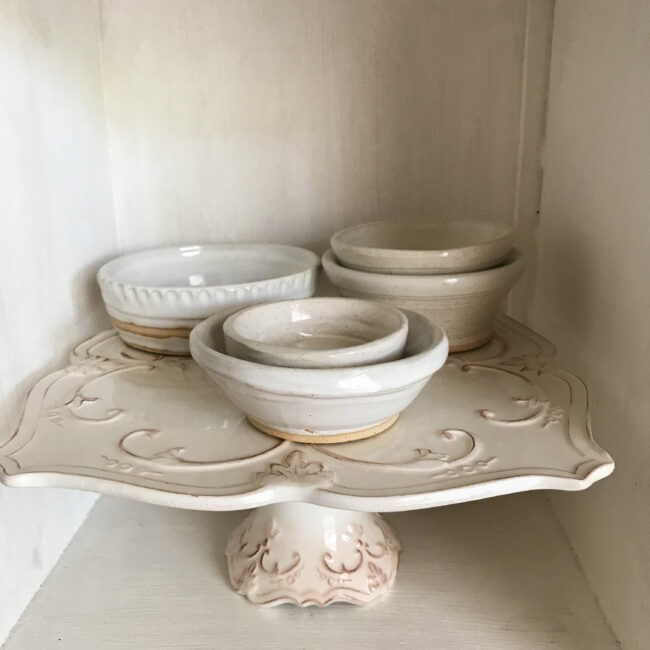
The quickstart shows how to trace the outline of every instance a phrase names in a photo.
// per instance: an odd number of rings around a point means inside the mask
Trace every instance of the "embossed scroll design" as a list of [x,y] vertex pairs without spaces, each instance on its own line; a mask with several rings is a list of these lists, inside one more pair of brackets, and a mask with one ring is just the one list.
[[69,417],[89,423],[102,423],[113,422],[124,414],[123,409],[117,407],[106,409],[104,413],[99,415],[95,414],[91,415],[84,412],[88,405],[101,405],[102,398],[87,396],[86,392],[92,383],[107,376],[129,370],[136,369],[148,372],[154,369],[153,365],[149,363],[126,364],[101,357],[92,357],[78,365],[70,365],[64,369],[65,374],[72,377],[82,377],[83,381],[71,398],[61,404],[50,407],[45,414],[46,419],[61,427]]
[[[128,417],[129,413],[117,405],[101,408],[106,398],[92,395],[91,387],[94,382],[109,379],[113,375],[128,372],[152,373],[170,370],[185,374],[192,360],[125,349],[115,332],[109,331],[100,334],[76,347],[72,354],[72,363],[52,376],[52,382],[40,398],[43,403],[52,393],[51,386],[62,382],[71,383],[75,390],[70,398],[68,392],[64,401],[50,399],[49,408],[42,413],[42,418],[62,428],[69,422],[77,421],[92,425],[110,425]],[[119,441],[115,452],[98,455],[97,466],[122,474],[146,478],[160,478],[165,473],[156,469],[184,468],[208,468],[236,462],[254,461],[271,452],[288,444],[277,440],[268,450],[248,456],[225,460],[194,460],[184,457],[187,449],[178,445],[149,456],[139,455],[125,446],[129,440],[142,436],[153,439],[163,433],[156,429],[137,429],[127,432]],[[106,345],[111,346],[116,343],[118,348],[110,351],[112,356],[107,356],[96,349]],[[17,438],[25,419],[25,411],[11,441]],[[36,421],[26,439],[25,444],[32,438],[38,425]],[[22,466],[10,453],[6,455],[19,470]],[[13,453],[23,447],[17,447]]]
[[342,538],[343,542],[354,546],[353,557],[349,566],[341,559],[337,560],[331,552],[325,552],[321,559],[323,569],[318,569],[319,576],[331,587],[348,587],[353,579],[352,574],[366,570],[366,590],[354,590],[360,593],[371,594],[381,588],[390,586],[395,577],[397,567],[397,563],[387,572],[378,561],[390,554],[399,554],[401,548],[394,535],[378,516],[372,524],[379,530],[374,539],[365,533],[364,526],[358,523],[349,524]]
[[168,469],[177,469],[182,470],[203,468],[207,469],[219,467],[235,463],[242,463],[246,461],[257,460],[268,454],[275,453],[281,448],[290,444],[279,440],[273,440],[273,445],[268,449],[253,455],[226,459],[215,459],[195,460],[186,457],[187,448],[182,446],[171,447],[146,455],[139,453],[128,447],[129,442],[141,438],[148,440],[155,440],[163,435],[163,432],[157,429],[136,429],[125,434],[118,443],[118,447],[121,452],[135,459],[156,465],[161,465]]
[[[71,377],[79,377],[84,379],[71,398],[62,404],[51,407],[46,413],[46,419],[61,427],[68,416],[89,423],[105,423],[112,422],[126,414],[122,408],[116,407],[107,409],[103,414],[85,414],[86,407],[101,404],[103,398],[87,396],[86,393],[93,382],[107,377],[114,374],[136,370],[143,372],[154,372],[160,365],[185,373],[187,360],[179,358],[173,358],[145,353],[140,353],[141,358],[120,350],[118,359],[110,358],[103,355],[92,353],[92,346],[82,352],[83,345],[75,349],[72,356],[75,362],[65,368],[62,372]],[[100,343],[106,340],[99,335]]]
[[[285,565],[281,566],[279,561],[273,562],[269,559],[272,541],[278,536],[279,532],[272,518],[266,526],[261,539],[257,543],[250,539],[254,527],[252,523],[245,526],[239,535],[235,533],[229,542],[226,551],[230,572],[231,583],[239,591],[244,592],[256,586],[262,576],[268,583],[275,588],[284,586],[291,587],[302,572],[302,559],[300,553],[293,551],[290,559]],[[262,593],[259,597],[265,597],[269,594]]]
[[424,460],[435,460],[446,464],[458,462],[466,458],[472,453],[476,446],[476,440],[473,434],[463,429],[449,428],[438,432],[438,438],[444,442],[455,441],[461,438],[465,438],[468,444],[468,448],[462,454],[454,455],[450,453],[435,451],[429,447],[425,448],[414,448],[416,458],[406,462],[413,463]]
[[[393,532],[378,514],[358,513],[358,519],[339,524],[333,529],[319,530],[320,523],[310,520],[290,533],[272,516],[265,515],[263,510],[252,513],[230,537],[226,551],[231,582],[234,588],[257,604],[274,604],[288,601],[300,606],[315,604],[323,606],[336,601],[352,602],[364,604],[372,601],[390,589],[396,576],[401,548]],[[349,519],[351,512],[340,515]]]
[[[330,449],[314,446],[315,451],[346,463],[355,463],[369,466],[381,470],[406,469],[421,470],[439,466],[441,464],[445,465],[460,462],[472,454],[477,445],[475,435],[463,429],[448,428],[428,435],[433,435],[442,446],[413,447],[412,452],[412,457],[402,461],[373,461],[350,458]],[[464,440],[465,446],[458,452],[444,451],[445,445]]]
[[[540,388],[523,375],[506,368],[477,364],[466,364],[461,367],[462,372],[471,373],[481,371],[485,372],[504,373],[525,384],[528,391],[531,395],[522,397],[517,395],[509,397],[514,404],[527,407],[528,412],[521,416],[511,418],[501,417],[489,409],[481,409],[477,412],[484,420],[507,426],[519,426],[539,423],[543,428],[561,421],[566,416],[564,408],[552,405],[550,401],[542,392]],[[537,370],[541,374],[541,366]]]

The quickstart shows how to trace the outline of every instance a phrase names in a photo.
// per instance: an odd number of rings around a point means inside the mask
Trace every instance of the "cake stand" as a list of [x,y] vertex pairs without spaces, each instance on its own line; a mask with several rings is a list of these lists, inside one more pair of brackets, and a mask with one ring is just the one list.
[[554,348],[544,339],[510,318],[500,317],[493,341],[474,351],[453,355],[391,429],[371,439],[335,445],[308,445],[279,440],[255,430],[190,358],[158,356],[126,347],[113,329],[96,335],[73,350],[71,365],[40,380],[29,394],[17,431],[0,449],[0,479],[8,486],[51,486],[83,489],[173,507],[206,510],[255,509],[231,535],[226,550],[232,586],[256,604],[326,605],[337,600],[366,605],[390,590],[396,577],[401,549],[395,533],[377,512],[402,511],[446,505],[534,489],[581,490],[610,474],[615,466],[610,456],[595,444],[590,433],[587,392],[581,380],[553,363]]

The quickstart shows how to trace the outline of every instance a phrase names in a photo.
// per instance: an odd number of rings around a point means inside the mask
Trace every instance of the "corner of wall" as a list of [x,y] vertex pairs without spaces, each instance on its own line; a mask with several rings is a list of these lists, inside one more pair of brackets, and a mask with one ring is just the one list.
[[[97,52],[97,5],[95,0],[57,0],[48,3],[26,0],[0,6],[0,109],[3,114],[0,123],[0,192],[2,228],[0,275],[4,280],[0,289],[0,445],[10,437],[29,386],[44,373],[65,364],[71,347],[107,323],[95,280],[96,267],[116,250],[116,235],[107,158],[100,64]],[[0,645],[63,552],[95,502],[96,495],[65,490],[0,487],[0,573],[3,587],[0,597]]]

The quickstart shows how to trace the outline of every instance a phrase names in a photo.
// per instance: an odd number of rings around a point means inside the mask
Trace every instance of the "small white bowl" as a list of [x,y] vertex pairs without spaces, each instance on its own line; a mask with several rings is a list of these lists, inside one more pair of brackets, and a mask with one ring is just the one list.
[[229,355],[268,365],[299,368],[348,367],[390,361],[401,357],[405,346],[408,330],[408,320],[400,310],[372,301],[341,298],[309,298],[300,300],[276,302],[245,308],[226,319],[223,326],[226,350]]
[[173,247],[136,252],[116,258],[100,268],[97,278],[106,307],[113,323],[124,342],[136,348],[167,354],[189,354],[189,333],[194,326],[219,310],[230,306],[312,296],[314,292],[319,262],[318,257],[311,251],[291,246],[259,244],[210,244],[205,245]]
[[456,220],[452,221],[425,221],[387,220],[368,223],[343,229],[331,237],[331,246],[339,261],[348,268],[371,272],[411,275],[424,275],[465,272],[489,268],[505,260],[513,247],[515,230],[506,224],[483,221]]
[[493,336],[494,321],[501,302],[523,271],[524,265],[521,253],[516,248],[501,266],[481,271],[445,275],[411,276],[363,272],[347,268],[338,263],[332,251],[327,251],[322,260],[324,269],[328,277],[343,296],[380,301],[402,309],[411,309],[424,315],[444,328],[449,339],[450,351],[455,352],[473,349],[487,343]]
[[366,438],[386,430],[416,397],[434,373],[444,364],[448,351],[447,339],[442,329],[418,314],[405,312],[410,324],[404,357],[398,360],[350,368],[307,369],[270,366],[239,359],[226,354],[222,325],[230,313],[217,314],[195,327],[190,336],[190,349],[195,360],[223,390],[229,399],[245,413],[251,423],[262,431],[281,438],[307,443],[331,443]]

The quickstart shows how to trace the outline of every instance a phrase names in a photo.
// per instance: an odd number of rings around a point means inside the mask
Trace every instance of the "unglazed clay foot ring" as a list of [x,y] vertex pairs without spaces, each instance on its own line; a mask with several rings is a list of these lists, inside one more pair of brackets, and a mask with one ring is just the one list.
[[393,425],[399,417],[399,413],[382,422],[369,428],[350,432],[327,435],[319,435],[299,434],[281,431],[267,426],[247,416],[249,423],[259,430],[272,436],[298,443],[319,444],[330,444],[347,442],[359,440],[371,437],[383,432]]
[[492,333],[487,336],[478,340],[469,343],[465,343],[449,347],[449,354],[453,353],[469,351],[483,346],[490,342],[495,335]]

